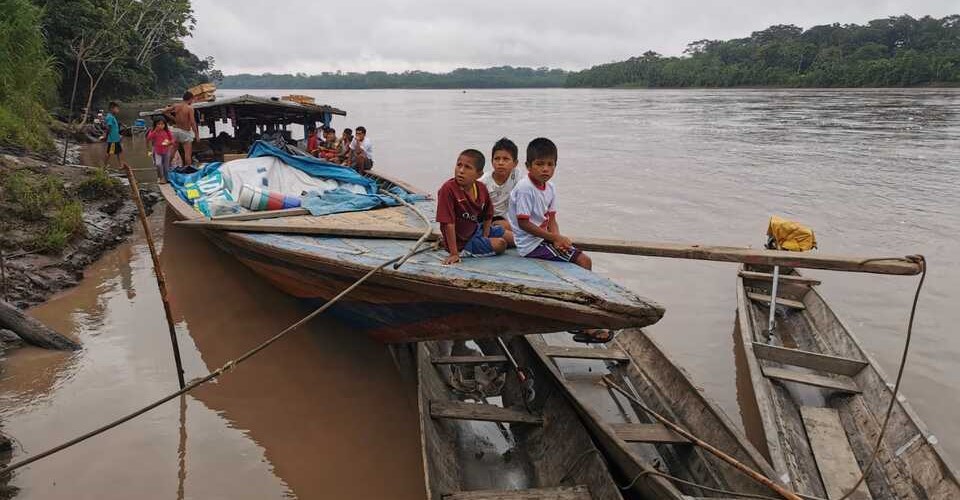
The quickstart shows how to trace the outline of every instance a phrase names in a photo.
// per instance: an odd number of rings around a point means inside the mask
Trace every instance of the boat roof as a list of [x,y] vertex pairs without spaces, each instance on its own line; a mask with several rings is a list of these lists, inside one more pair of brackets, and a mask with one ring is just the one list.
[[[283,100],[276,97],[267,97],[245,94],[240,96],[193,104],[193,108],[198,111],[209,111],[228,106],[242,108],[245,115],[253,114],[264,120],[279,120],[287,118],[308,118],[306,120],[321,121],[324,114],[346,116],[346,111],[328,105],[310,104],[303,104],[296,102]],[[150,111],[143,111],[138,114],[143,117],[161,115],[166,107]]]

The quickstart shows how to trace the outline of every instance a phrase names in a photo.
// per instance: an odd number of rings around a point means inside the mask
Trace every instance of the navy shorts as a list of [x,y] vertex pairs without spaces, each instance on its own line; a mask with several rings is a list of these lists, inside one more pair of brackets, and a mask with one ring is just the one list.
[[464,247],[461,252],[461,256],[483,257],[487,257],[496,255],[489,238],[499,238],[504,236],[504,228],[500,226],[491,225],[488,238],[482,235],[482,225],[478,225],[477,229],[471,238]]
[[544,241],[524,257],[535,258],[552,261],[569,262],[573,262],[582,251],[573,246],[570,251],[563,251],[557,248],[552,244]]

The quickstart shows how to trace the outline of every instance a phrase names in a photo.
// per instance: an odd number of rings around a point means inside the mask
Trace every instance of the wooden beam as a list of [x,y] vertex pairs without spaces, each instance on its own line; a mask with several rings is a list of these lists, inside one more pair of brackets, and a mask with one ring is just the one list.
[[[898,258],[878,260],[822,254],[814,252],[794,252],[737,247],[710,246],[706,245],[645,242],[573,237],[576,246],[582,250],[605,253],[727,262],[738,262],[757,265],[779,265],[788,267],[899,275],[919,275],[920,269],[918,263]],[[246,226],[241,221],[205,220],[176,221],[180,225],[196,228],[260,232],[283,232],[337,236],[348,236],[416,240],[423,234],[417,230],[379,229],[375,227],[349,228],[318,225],[304,228],[265,225],[261,224]],[[434,233],[432,239],[438,238],[440,233]]]
[[759,358],[782,363],[841,375],[854,376],[869,364],[864,361],[812,352],[775,346],[754,342],[753,347],[755,355]]
[[[805,309],[805,305],[799,301],[778,297],[775,304],[800,310]],[[747,295],[749,299],[770,304],[772,297],[768,295],[758,293],[748,292]]]
[[651,443],[660,444],[690,444],[689,440],[674,432],[662,424],[656,423],[615,423],[610,425],[614,430],[617,436],[627,442]]
[[498,355],[489,356],[477,355],[475,356],[435,356],[431,358],[431,362],[436,365],[457,364],[474,364],[497,363],[505,363],[508,361],[506,356]]
[[[821,284],[821,281],[815,279],[802,276],[779,274],[779,281],[782,283],[788,283],[803,284],[813,286]],[[773,275],[770,273],[765,273],[749,271],[741,271],[737,274],[745,279],[759,280],[772,282]]]
[[857,394],[861,392],[854,381],[848,377],[834,378],[811,374],[798,372],[793,370],[765,366],[761,368],[765,377],[793,382],[849,393]]
[[581,485],[571,487],[565,486],[558,487],[517,490],[484,490],[464,491],[443,495],[443,500],[592,500],[588,487]]
[[293,216],[310,215],[310,211],[300,206],[295,208],[281,209],[277,210],[255,211],[217,216],[213,217],[212,220],[217,221],[241,221],[258,220]]
[[[391,229],[381,229],[367,225],[345,226],[340,224],[334,225],[322,225],[322,217],[318,217],[317,222],[306,226],[286,225],[256,224],[252,221],[222,220],[211,220],[199,219],[175,221],[176,225],[192,228],[233,231],[302,234],[347,237],[380,238],[388,239],[417,240],[423,235],[423,230]],[[434,232],[428,237],[427,241],[439,239],[440,232]]]
[[467,403],[456,401],[447,401],[431,400],[430,405],[430,413],[432,418],[444,418],[466,420],[515,423],[542,424],[543,419],[526,411],[500,407],[495,405]]
[[41,348],[61,350],[79,350],[82,346],[77,342],[54,330],[32,317],[25,314],[11,304],[0,300],[0,327],[11,330],[27,343]]
[[[862,472],[850,445],[848,437],[843,427],[837,410],[832,408],[801,406],[800,411],[808,439],[827,494],[827,498],[838,498],[846,494],[858,481]],[[872,498],[865,483],[860,484],[852,498],[867,500]]]
[[619,348],[610,347],[604,348],[574,347],[548,346],[543,349],[544,354],[549,357],[556,358],[581,359],[608,360],[624,362],[630,360],[629,356]]

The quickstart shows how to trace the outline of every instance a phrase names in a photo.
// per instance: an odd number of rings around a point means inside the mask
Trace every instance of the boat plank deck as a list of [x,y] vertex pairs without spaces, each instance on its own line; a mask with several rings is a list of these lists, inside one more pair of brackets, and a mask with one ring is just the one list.
[[457,492],[444,496],[444,500],[588,500],[592,498],[587,487],[580,485],[570,487],[561,487],[518,490],[481,490]]
[[[800,411],[820,474],[826,488],[829,498],[838,498],[844,495],[858,482],[861,472],[836,409],[805,406],[801,406]],[[867,500],[872,498],[865,484],[860,484],[851,499],[856,500]]]

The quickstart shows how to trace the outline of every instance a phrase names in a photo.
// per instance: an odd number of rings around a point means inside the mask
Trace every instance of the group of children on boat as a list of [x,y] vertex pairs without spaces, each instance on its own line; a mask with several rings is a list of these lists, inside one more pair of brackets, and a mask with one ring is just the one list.
[[362,126],[357,127],[355,136],[351,128],[345,128],[338,140],[335,128],[324,126],[320,130],[320,136],[316,127],[310,127],[307,131],[307,152],[313,156],[321,158],[331,162],[354,168],[361,172],[373,169],[373,146],[371,140],[366,135],[366,128]]
[[[570,238],[561,234],[557,218],[557,191],[551,180],[555,173],[559,151],[552,140],[540,137],[532,140],[527,146],[525,162],[526,176],[518,171],[518,146],[508,138],[499,139],[492,148],[492,169],[484,173],[486,160],[482,152],[475,149],[466,149],[459,154],[454,169],[454,175],[441,186],[438,192],[436,221],[440,224],[443,244],[449,255],[442,261],[446,266],[460,262],[462,257],[488,257],[502,254],[508,247],[515,247],[522,257],[574,263],[586,269],[592,269],[591,258],[574,246]],[[612,332],[604,329],[591,329],[575,332],[575,340],[583,342],[606,342],[612,339]]]

